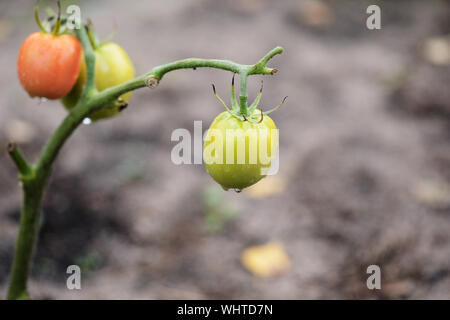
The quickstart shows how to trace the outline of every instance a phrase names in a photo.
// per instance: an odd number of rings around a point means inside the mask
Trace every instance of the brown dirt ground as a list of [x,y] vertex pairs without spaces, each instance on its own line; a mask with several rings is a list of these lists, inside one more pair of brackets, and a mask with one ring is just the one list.
[[[82,15],[91,18],[103,38],[115,29],[115,38],[130,54],[139,73],[166,62],[192,56],[223,58],[252,64],[273,46],[282,45],[286,51],[270,63],[281,71],[274,77],[266,77],[262,103],[265,108],[275,105],[286,95],[290,96],[284,108],[272,116],[280,129],[280,176],[287,184],[283,193],[255,200],[246,193],[222,193],[223,200],[237,207],[240,214],[215,233],[206,232],[203,189],[214,184],[200,165],[175,166],[170,160],[171,132],[177,128],[193,129],[193,120],[202,120],[204,130],[221,110],[209,87],[213,81],[224,98],[228,95],[231,74],[217,70],[187,70],[168,74],[157,88],[137,90],[129,107],[119,118],[80,128],[68,142],[55,166],[44,206],[44,217],[31,282],[31,293],[34,298],[67,299],[246,298],[250,299],[383,298],[450,299],[450,194],[445,186],[450,185],[449,66],[433,66],[421,56],[421,46],[428,37],[450,34],[448,1],[377,1],[382,8],[382,30],[370,31],[365,28],[367,1],[325,1],[329,14],[309,12],[300,1],[245,0],[221,1],[202,0],[164,1],[81,1]],[[34,159],[45,141],[66,113],[57,102],[30,100],[17,81],[15,64],[17,52],[24,37],[35,29],[30,1],[0,1],[0,141],[3,146],[12,134],[29,157]],[[21,194],[12,165],[4,152],[0,153],[0,297],[5,292],[17,228]],[[239,260],[242,249],[271,240],[281,241],[293,263],[290,272],[266,280],[255,277],[243,268]],[[70,291],[65,288],[65,268],[76,262],[86,271],[80,291]],[[377,263],[382,269],[382,291],[366,289],[366,266]],[[250,98],[258,91],[260,76],[249,79]],[[319,25],[310,24],[309,16],[319,16]]]

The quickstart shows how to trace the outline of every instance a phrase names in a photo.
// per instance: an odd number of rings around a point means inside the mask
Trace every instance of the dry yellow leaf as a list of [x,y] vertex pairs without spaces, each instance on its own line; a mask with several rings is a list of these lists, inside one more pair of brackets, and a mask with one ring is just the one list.
[[243,266],[255,276],[266,278],[281,274],[289,270],[291,265],[290,259],[283,247],[279,242],[270,242],[264,245],[249,247],[242,252],[241,259]]
[[427,206],[439,209],[440,208],[446,208],[450,206],[450,185],[437,182],[421,182],[413,189],[413,194],[418,202]]
[[433,64],[438,65],[450,65],[450,36],[443,37],[434,37],[430,38],[425,41],[423,50],[423,54],[426,60]]
[[297,20],[308,25],[319,27],[320,26],[328,26],[333,22],[334,18],[334,13],[331,7],[323,1],[319,0],[307,0],[299,3]]
[[273,195],[282,193],[285,189],[286,185],[286,181],[279,175],[275,175],[273,176],[269,176],[263,179],[254,185],[244,190],[248,196],[252,198],[261,198]]

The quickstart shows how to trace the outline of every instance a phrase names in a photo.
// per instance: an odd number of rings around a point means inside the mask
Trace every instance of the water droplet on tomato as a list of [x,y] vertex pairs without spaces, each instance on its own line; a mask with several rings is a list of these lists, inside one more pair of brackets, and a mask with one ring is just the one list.
[[48,99],[44,97],[40,97],[39,100],[39,104],[44,103],[48,101]]
[[233,190],[237,193],[239,193],[243,190],[242,189],[236,188]]
[[89,118],[87,117],[83,119],[83,123],[84,125],[88,125],[92,123],[92,120]]

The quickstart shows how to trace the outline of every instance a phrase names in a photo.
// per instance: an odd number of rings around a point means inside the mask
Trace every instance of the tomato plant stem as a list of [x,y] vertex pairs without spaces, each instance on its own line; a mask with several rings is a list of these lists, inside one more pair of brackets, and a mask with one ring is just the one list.
[[250,116],[248,115],[247,106],[247,100],[248,98],[246,88],[246,83],[248,74],[249,73],[245,71],[240,74],[240,92],[239,96],[240,104],[240,114],[244,116]]
[[[241,77],[241,91],[240,95],[241,111],[245,113],[247,109],[246,76],[258,74],[265,75],[275,74],[276,70],[265,66],[274,55],[282,53],[283,49],[277,46],[267,54],[255,65],[243,65],[226,60],[191,58],[177,61],[155,67],[150,72],[134,79],[100,92],[95,89],[95,55],[84,23],[81,28],[76,30],[76,35],[82,44],[87,68],[87,81],[81,99],[57,128],[44,147],[35,165],[29,164],[14,144],[8,144],[8,151],[19,172],[19,177],[22,183],[23,195],[23,201],[18,235],[9,284],[8,299],[28,299],[27,281],[32,262],[33,250],[36,245],[38,236],[38,226],[42,200],[46,184],[51,172],[51,167],[63,145],[84,119],[96,111],[107,108],[124,93],[144,87],[155,87],[166,73],[179,69],[207,67],[226,70],[235,73],[239,73]],[[37,20],[40,25],[38,12]]]
[[30,181],[30,182],[23,184],[23,206],[21,212],[19,231],[16,244],[16,252],[14,257],[10,282],[7,298],[10,299],[28,299],[27,286],[27,282],[28,274],[31,268],[32,259],[34,248],[36,244],[38,229],[42,196],[43,190],[44,190],[42,182],[36,181]]
[[25,159],[24,157],[17,147],[15,143],[9,143],[7,146],[7,151],[17,167],[20,175],[21,176],[29,174],[32,169]]
[[86,25],[82,25],[80,28],[75,30],[75,32],[83,47],[84,56],[86,64],[87,74],[85,88],[82,95],[81,102],[85,102],[92,96],[97,92],[95,85],[95,53],[88,34]]

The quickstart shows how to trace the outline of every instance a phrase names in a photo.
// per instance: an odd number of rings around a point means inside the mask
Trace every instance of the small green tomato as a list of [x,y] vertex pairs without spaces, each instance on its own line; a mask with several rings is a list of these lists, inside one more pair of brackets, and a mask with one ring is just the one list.
[[203,157],[206,169],[210,176],[226,190],[233,189],[238,192],[256,183],[266,176],[278,151],[278,132],[275,122],[267,115],[282,106],[286,98],[275,108],[266,112],[257,109],[262,93],[262,85],[258,95],[253,103],[244,109],[246,113],[242,115],[240,106],[236,99],[233,76],[231,91],[231,110],[216,93],[214,85],[213,90],[216,97],[227,109],[215,118],[207,133],[204,144]]
[[[102,91],[106,89],[127,81],[133,79],[135,74],[133,64],[125,51],[118,44],[111,42],[106,42],[95,48],[95,84],[98,91]],[[81,96],[86,79],[86,65],[83,59],[77,82],[67,96],[61,100],[66,109],[71,110],[77,103]],[[94,121],[115,116],[119,113],[119,109],[115,107],[104,109],[96,112],[89,116]],[[132,91],[119,96],[126,103],[131,99]]]
[[[276,125],[268,115],[264,116],[261,122],[242,121],[226,111],[218,115],[214,120],[207,134],[204,145],[204,159],[206,169],[210,176],[226,190],[234,188],[237,192],[256,183],[264,177],[269,169],[278,147],[278,133]],[[257,117],[261,115],[261,110],[255,109],[253,116]]]

